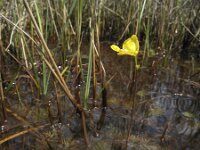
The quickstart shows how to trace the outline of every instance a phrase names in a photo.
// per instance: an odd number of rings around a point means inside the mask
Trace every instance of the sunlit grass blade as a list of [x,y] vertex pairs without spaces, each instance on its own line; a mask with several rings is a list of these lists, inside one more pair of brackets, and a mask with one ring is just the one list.
[[89,98],[90,88],[91,82],[92,68],[92,64],[93,60],[91,59],[93,59],[92,55],[93,57],[93,52],[94,36],[94,31],[95,30],[91,29],[91,37],[90,44],[89,55],[88,68],[87,75],[86,86],[85,91],[84,104],[84,108],[87,109],[88,100]]

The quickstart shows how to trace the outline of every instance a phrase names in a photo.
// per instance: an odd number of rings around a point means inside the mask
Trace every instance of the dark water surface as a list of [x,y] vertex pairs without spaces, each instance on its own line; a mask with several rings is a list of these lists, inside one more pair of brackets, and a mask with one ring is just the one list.
[[[55,91],[53,81],[47,96],[40,96],[33,86],[29,77],[19,70],[12,69],[14,64],[7,64],[7,69],[4,75],[5,82],[4,86],[6,101],[7,120],[1,123],[1,141],[6,140],[6,136],[12,138],[6,142],[2,142],[1,149],[75,149],[107,150],[112,149],[114,150],[135,149],[143,150],[176,149],[198,150],[200,146],[200,98],[200,64],[194,60],[182,60],[179,58],[167,58],[158,55],[151,58],[142,65],[142,55],[139,59],[141,67],[137,74],[135,90],[137,94],[133,94],[134,86],[131,91],[132,82],[130,78],[131,74],[130,70],[132,58],[129,56],[117,56],[117,54],[109,49],[107,45],[102,45],[102,60],[107,74],[108,86],[107,92],[108,94],[108,108],[101,108],[101,99],[99,91],[96,108],[91,106],[87,113],[87,125],[90,143],[88,147],[85,146],[82,133],[81,124],[81,120],[66,96],[61,90]],[[59,99],[61,103],[61,118],[57,117],[58,112],[56,99]],[[73,82],[73,72],[68,77],[68,84],[74,91]],[[97,90],[101,91],[99,82]],[[9,87],[10,83],[11,81],[13,86]],[[80,86],[85,86],[83,82]],[[17,137],[10,137],[13,135]]]

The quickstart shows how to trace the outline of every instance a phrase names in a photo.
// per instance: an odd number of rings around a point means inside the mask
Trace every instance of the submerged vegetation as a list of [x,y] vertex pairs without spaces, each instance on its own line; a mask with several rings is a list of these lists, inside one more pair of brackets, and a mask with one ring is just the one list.
[[[158,149],[162,147],[172,148],[170,144],[175,144],[177,149],[180,143],[170,138],[174,133],[170,134],[175,128],[179,129],[177,133],[189,135],[194,135],[188,141],[198,146],[199,132],[199,116],[200,112],[188,111],[189,105],[194,110],[198,110],[200,103],[197,99],[200,95],[200,25],[200,6],[196,0],[170,0],[166,1],[158,0],[115,0],[46,0],[42,1],[36,0],[0,0],[0,110],[0,149],[55,149],[59,148],[64,149],[68,148],[75,149],[126,149],[130,148],[151,149]],[[162,116],[169,115],[168,107],[175,107],[178,114],[175,118]],[[160,144],[148,138],[157,133]],[[113,54],[112,48],[120,55],[132,55],[116,58]],[[158,98],[162,103],[158,108]],[[170,104],[166,109],[163,103]],[[122,49],[118,47],[124,41]],[[184,108],[176,107],[184,104]],[[188,148],[186,143],[182,148]],[[134,55],[135,61],[130,57]],[[111,135],[112,142],[108,140]],[[128,47],[128,53],[124,50]],[[157,125],[159,129],[152,127]],[[148,131],[144,135],[143,130]],[[170,125],[176,123],[175,127]],[[157,124],[154,123],[160,119]],[[118,43],[110,47],[114,43]]]

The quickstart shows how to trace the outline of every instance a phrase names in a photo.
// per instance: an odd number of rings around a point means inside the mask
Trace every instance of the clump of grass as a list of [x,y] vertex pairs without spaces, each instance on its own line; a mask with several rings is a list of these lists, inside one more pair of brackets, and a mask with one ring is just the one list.
[[135,33],[137,33],[139,37],[143,41],[144,45],[143,47],[145,52],[144,57],[148,58],[150,52],[147,52],[151,49],[157,49],[157,47],[161,47],[161,49],[166,49],[170,54],[173,50],[175,51],[183,45],[185,45],[184,37],[189,40],[190,38],[192,42],[187,44],[192,45],[197,45],[199,40],[199,26],[198,28],[199,19],[197,14],[199,13],[199,6],[195,6],[195,1],[172,0],[168,1],[145,1],[147,0],[140,1],[134,0],[129,2],[119,1],[115,4],[113,1],[109,1],[104,8],[105,8],[108,23],[111,29],[110,34],[113,35],[115,40],[121,40],[125,36]]

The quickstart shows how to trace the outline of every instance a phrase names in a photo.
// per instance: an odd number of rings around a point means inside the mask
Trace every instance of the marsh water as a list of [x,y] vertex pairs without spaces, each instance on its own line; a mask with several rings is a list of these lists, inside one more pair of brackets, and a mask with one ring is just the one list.
[[[5,71],[3,75],[5,83],[4,84],[7,117],[5,121],[1,123],[1,149],[68,149],[77,150],[81,149],[102,150],[122,150],[126,149],[130,150],[134,149],[143,150],[168,149],[173,150],[177,149],[196,150],[200,147],[200,136],[199,132],[200,126],[200,64],[192,55],[187,59],[182,59],[178,56],[170,57],[165,56],[165,54],[157,53],[144,62],[142,60],[142,56],[139,56],[139,62],[141,66],[137,73],[134,86],[131,81],[131,73],[130,68],[133,67],[133,58],[129,56],[119,57],[115,52],[111,51],[108,44],[101,45],[102,53],[102,62],[106,70],[107,88],[107,97],[108,103],[106,108],[101,108],[101,83],[96,84],[98,93],[95,108],[92,104],[92,100],[88,102],[91,104],[87,112],[87,126],[90,144],[86,146],[83,139],[81,123],[80,117],[62,90],[58,87],[54,91],[55,81],[50,82],[47,96],[42,96],[36,92],[29,76],[12,60],[8,60],[5,64]],[[73,85],[74,74],[70,70],[67,80],[72,91],[77,88]],[[61,103],[61,110],[57,110],[57,98]],[[86,86],[83,81],[79,86]],[[10,140],[4,138],[10,136]],[[58,112],[61,112],[59,119]],[[63,69],[62,65],[59,69]]]

